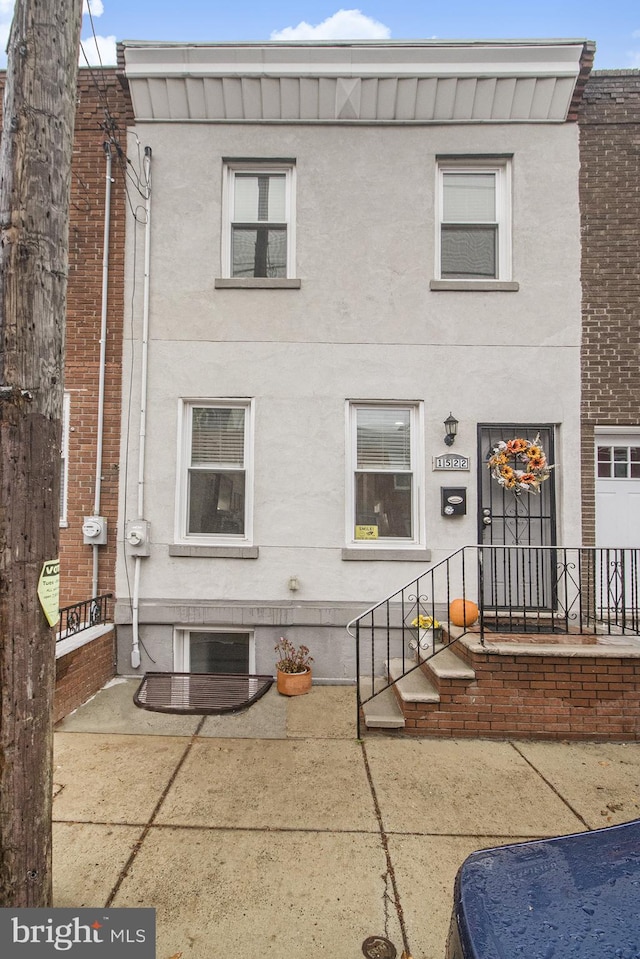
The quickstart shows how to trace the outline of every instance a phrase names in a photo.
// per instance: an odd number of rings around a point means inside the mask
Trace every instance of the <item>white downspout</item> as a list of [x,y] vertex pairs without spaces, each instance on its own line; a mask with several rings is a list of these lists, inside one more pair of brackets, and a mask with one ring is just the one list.
[[[98,399],[95,479],[95,495],[93,513],[95,517],[100,516],[102,467],[104,432],[104,411],[106,356],[109,266],[109,251],[112,178],[112,160],[110,144],[105,141],[104,146],[106,161],[106,176],[104,214],[104,223],[101,318]],[[94,543],[93,548],[92,598],[98,596],[99,580],[99,546]]]
[[[151,148],[147,146],[145,150],[144,164],[145,180],[145,235],[143,313],[141,369],[141,384],[137,502],[138,519],[142,520],[144,516],[144,488],[147,398],[149,317],[151,200]],[[132,668],[138,669],[141,660],[139,646],[139,604],[141,555],[134,555],[134,578],[132,602],[132,641],[131,662]]]

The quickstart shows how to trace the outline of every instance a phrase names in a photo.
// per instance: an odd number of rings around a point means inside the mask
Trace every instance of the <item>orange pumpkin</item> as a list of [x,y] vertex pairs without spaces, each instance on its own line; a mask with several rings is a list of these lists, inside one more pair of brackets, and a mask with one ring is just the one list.
[[456,599],[450,603],[449,612],[449,619],[452,624],[461,627],[468,627],[472,625],[477,621],[479,613],[478,606],[470,600]]

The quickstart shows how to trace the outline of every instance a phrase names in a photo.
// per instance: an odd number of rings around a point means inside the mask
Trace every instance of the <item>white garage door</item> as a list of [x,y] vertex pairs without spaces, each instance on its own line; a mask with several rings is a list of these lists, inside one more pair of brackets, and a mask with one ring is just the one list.
[[610,433],[596,432],[596,545],[601,548],[596,559],[596,605],[603,619],[612,625],[637,633],[640,623],[640,429]]
[[640,429],[622,433],[596,433],[596,546],[610,548],[640,548]]

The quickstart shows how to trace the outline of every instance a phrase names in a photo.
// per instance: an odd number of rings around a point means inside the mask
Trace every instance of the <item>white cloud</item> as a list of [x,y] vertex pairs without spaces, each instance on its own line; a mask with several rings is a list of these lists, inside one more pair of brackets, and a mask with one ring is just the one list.
[[[86,56],[80,51],[79,62],[80,66],[86,66],[88,58],[90,66],[103,65],[116,65],[116,36],[98,36],[94,39],[93,35],[82,41]],[[13,14],[15,0],[0,0],[0,69],[6,68],[7,62],[6,50]],[[89,6],[93,18],[100,17],[104,12],[103,0],[83,0],[83,14],[87,14]]]
[[82,46],[79,61],[80,66],[104,66],[116,64],[116,39],[115,35],[109,36],[92,36],[82,39]]
[[0,0],[0,68],[5,69],[7,60],[6,55],[6,49],[10,31],[11,24],[13,17],[14,0]]
[[104,5],[102,0],[83,0],[83,15],[87,15],[90,11],[92,17],[100,17],[104,12]]
[[[632,68],[640,68],[640,51],[636,50],[632,51],[627,51],[627,55],[629,62],[629,66]],[[631,35],[634,39],[640,38],[640,29],[632,32]]]
[[303,21],[294,27],[288,27],[271,33],[271,40],[300,40],[304,41],[362,39],[388,39],[391,35],[390,29],[384,24],[365,15],[358,9],[341,9],[334,14],[315,26]]

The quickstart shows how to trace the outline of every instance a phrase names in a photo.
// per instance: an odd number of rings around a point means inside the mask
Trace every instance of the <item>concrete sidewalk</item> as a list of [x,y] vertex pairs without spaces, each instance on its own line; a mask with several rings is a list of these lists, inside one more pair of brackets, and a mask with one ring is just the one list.
[[138,681],[116,681],[60,724],[55,733],[54,896],[55,906],[149,906],[157,908],[157,959],[299,959],[359,959],[365,938],[382,934],[415,959],[443,959],[456,871],[469,853],[481,847],[602,827],[640,817],[640,745],[529,743],[368,737],[361,743],[355,740],[355,688],[315,686],[308,695],[288,700],[273,690],[243,714],[207,718],[165,715],[137,709],[131,700]]

